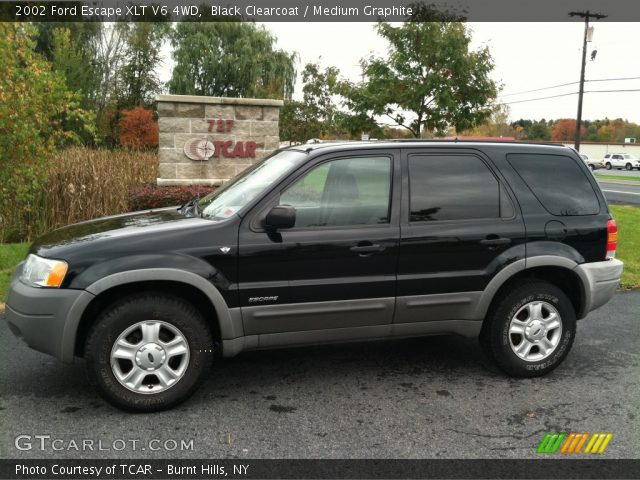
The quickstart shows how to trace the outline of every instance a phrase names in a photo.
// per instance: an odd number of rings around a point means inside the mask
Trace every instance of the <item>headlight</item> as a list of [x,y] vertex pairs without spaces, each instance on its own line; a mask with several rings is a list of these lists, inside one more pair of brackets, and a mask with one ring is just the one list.
[[68,266],[66,262],[58,260],[43,258],[36,255],[30,254],[25,263],[20,278],[20,280],[29,285],[40,287],[60,287],[67,271]]

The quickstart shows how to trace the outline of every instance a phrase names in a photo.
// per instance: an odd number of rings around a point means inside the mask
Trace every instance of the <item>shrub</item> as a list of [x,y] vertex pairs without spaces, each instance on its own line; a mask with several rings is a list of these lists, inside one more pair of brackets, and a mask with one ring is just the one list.
[[122,117],[119,123],[121,145],[131,148],[146,148],[157,147],[159,139],[158,123],[154,120],[152,111],[146,109],[142,107],[136,107],[130,110],[123,110]]
[[184,204],[197,197],[202,197],[214,190],[215,187],[191,185],[185,185],[183,186],[145,186],[132,189],[129,193],[129,210],[132,211],[166,207]]
[[156,180],[158,172],[158,163],[157,154],[151,152],[90,149],[75,147],[55,154],[48,159],[49,167],[48,181],[45,187],[46,197],[46,229],[50,230],[67,224],[128,211],[128,192],[134,187],[151,183]]

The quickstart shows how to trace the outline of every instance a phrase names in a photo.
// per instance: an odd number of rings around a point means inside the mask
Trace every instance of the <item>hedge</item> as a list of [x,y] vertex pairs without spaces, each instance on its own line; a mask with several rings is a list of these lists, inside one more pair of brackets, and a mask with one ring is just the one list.
[[135,188],[129,191],[128,202],[129,210],[133,211],[181,205],[197,197],[203,197],[213,191],[215,187],[196,185],[183,185],[181,186],[145,186]]

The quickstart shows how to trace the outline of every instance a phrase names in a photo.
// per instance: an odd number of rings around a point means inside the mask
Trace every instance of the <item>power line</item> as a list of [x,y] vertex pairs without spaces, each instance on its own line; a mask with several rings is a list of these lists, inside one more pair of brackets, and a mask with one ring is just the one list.
[[585,80],[585,82],[595,82],[614,81],[631,80],[635,80],[640,79],[640,77],[619,77],[617,78],[611,78],[599,79]]
[[607,93],[626,92],[636,92],[640,91],[640,89],[617,89],[615,90],[595,90],[585,91],[585,93]]
[[[528,102],[543,100],[574,95],[578,94],[580,92],[571,92],[569,93],[535,98],[515,101],[509,102],[500,102],[506,105]],[[640,91],[640,89],[616,89],[614,90],[592,90],[584,91],[584,93],[608,93],[631,92],[636,92]]]
[[500,102],[506,105],[521,103],[528,102],[543,100],[574,95],[575,95],[579,92],[570,92],[572,93],[568,93],[562,94],[549,96],[530,99],[521,100],[509,102]]
[[526,93],[531,93],[545,90],[552,89],[579,83],[578,81],[573,81],[575,82],[572,82],[561,84],[535,89],[524,91],[516,92],[508,94],[501,95],[499,96],[503,97],[513,96]]
[[[526,93],[530,93],[562,87],[577,84],[580,82],[575,80],[574,82],[570,82],[556,85],[529,90],[500,95],[500,97],[504,97],[513,96]],[[636,80],[640,79],[640,77],[620,77],[616,78],[611,78],[599,79],[585,80],[585,82],[596,82],[615,81]]]

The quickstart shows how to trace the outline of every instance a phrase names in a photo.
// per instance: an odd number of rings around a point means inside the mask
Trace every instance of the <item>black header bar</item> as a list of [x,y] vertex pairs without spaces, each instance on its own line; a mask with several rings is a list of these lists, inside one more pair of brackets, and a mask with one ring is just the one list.
[[582,11],[606,15],[601,21],[640,22],[640,2],[625,0],[472,0],[222,0],[156,0],[146,1],[142,0],[16,1],[0,0],[0,21],[33,21],[56,22],[81,21],[226,21],[238,20],[264,22],[375,22],[379,20],[392,21],[421,21],[462,20],[480,22],[551,22],[582,21],[581,17],[569,16],[570,11]]

